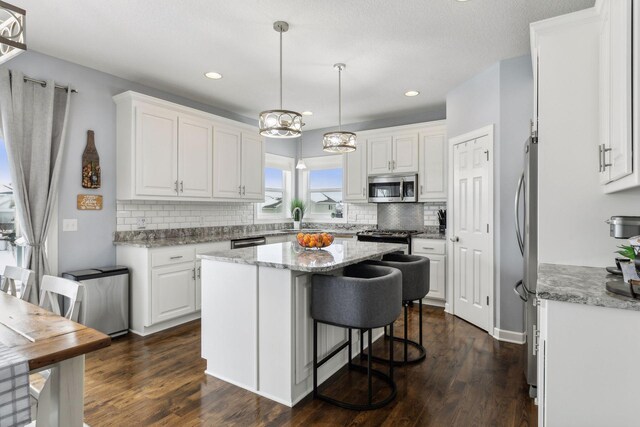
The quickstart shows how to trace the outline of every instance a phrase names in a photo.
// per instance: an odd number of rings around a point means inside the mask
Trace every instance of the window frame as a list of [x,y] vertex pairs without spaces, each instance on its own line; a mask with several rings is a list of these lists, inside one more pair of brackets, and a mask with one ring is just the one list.
[[[310,193],[309,188],[309,179],[311,170],[336,169],[341,169],[343,173],[342,176],[343,181],[342,186],[339,190],[342,194],[343,218],[335,218],[314,214],[308,211],[305,214],[303,219],[319,222],[334,223],[347,223],[348,213],[348,205],[344,200],[344,173],[343,154],[333,155],[305,158],[307,169],[300,171],[299,178],[299,191],[302,199],[308,206]],[[336,190],[332,188],[327,190]]]
[[[283,156],[270,153],[265,153],[265,163],[264,168],[271,168],[280,169],[288,175],[283,178],[283,212],[280,213],[268,214],[263,213],[260,208],[261,203],[254,203],[254,223],[291,222],[291,216],[289,209],[290,202],[294,194],[295,159],[290,157]],[[265,183],[264,193],[269,190]]]

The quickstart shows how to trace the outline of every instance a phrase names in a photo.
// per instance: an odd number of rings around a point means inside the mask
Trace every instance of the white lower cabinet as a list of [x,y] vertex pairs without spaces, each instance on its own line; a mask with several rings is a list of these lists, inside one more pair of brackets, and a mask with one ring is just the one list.
[[444,306],[446,299],[446,257],[445,252],[446,244],[445,240],[429,239],[412,239],[412,254],[425,257],[430,260],[430,291],[424,299],[424,302],[431,305]]
[[193,262],[189,262],[170,266],[154,268],[151,275],[151,323],[154,324],[186,315],[195,312],[195,268]]
[[640,313],[634,309],[621,309],[551,300],[538,300],[538,311],[540,334],[537,347],[538,367],[538,380],[537,397],[539,426],[638,426],[637,402],[640,373],[635,367],[640,349],[640,341],[637,337],[640,326]]
[[130,268],[130,330],[139,335],[147,335],[199,318],[201,306],[201,261],[196,258],[196,254],[217,250],[230,249],[230,241],[154,248],[127,246],[117,246],[117,264]]

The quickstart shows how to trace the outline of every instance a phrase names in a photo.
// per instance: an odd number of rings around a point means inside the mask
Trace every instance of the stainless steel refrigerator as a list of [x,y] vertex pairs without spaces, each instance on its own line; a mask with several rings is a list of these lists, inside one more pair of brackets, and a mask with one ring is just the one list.
[[530,393],[531,397],[536,397],[537,375],[537,342],[538,336],[537,307],[535,306],[537,283],[538,247],[537,248],[538,237],[537,197],[538,186],[538,149],[537,138],[535,135],[526,140],[524,154],[524,169],[519,181],[515,199],[515,224],[518,243],[524,259],[523,279],[519,281],[514,287],[515,292],[525,304],[525,317],[527,356],[525,372],[527,381],[530,385]]

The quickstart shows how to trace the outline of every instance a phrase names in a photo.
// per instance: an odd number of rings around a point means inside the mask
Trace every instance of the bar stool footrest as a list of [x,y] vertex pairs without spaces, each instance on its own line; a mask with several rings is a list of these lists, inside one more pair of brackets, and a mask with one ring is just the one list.
[[[408,364],[415,364],[423,361],[426,357],[426,351],[425,347],[414,341],[406,338],[406,343],[414,348],[418,350],[419,353],[417,357],[411,359],[403,360],[394,360],[393,365],[396,366],[402,366]],[[371,358],[374,361],[380,363],[390,363],[389,359],[372,355]],[[396,342],[405,343],[405,339],[401,337],[395,337],[394,335],[393,340]],[[366,359],[368,355],[366,353],[360,355],[361,359]],[[389,338],[389,335],[384,335],[385,340]]]
[[[375,369],[371,369],[371,374],[386,383],[391,390],[389,395],[382,400],[368,404],[357,404],[341,401],[320,393],[319,390],[315,397],[319,399],[343,408],[351,410],[362,411],[380,409],[395,399],[397,392],[397,388],[395,383],[389,375],[387,375],[380,371]],[[357,364],[349,363],[349,369],[367,374],[367,368]]]

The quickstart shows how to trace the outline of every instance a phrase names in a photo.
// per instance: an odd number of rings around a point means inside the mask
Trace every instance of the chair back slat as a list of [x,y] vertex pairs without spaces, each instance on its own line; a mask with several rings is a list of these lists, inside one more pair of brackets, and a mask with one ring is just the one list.
[[14,266],[5,266],[2,275],[2,280],[0,283],[0,290],[10,294],[13,296],[17,296],[18,294],[16,285],[16,281],[20,282],[20,290],[19,295],[22,300],[29,301],[30,293],[35,281],[35,273],[31,270]]
[[[82,287],[80,283],[59,277],[44,275],[41,283],[40,306],[66,318],[74,321],[78,321],[79,307],[82,298]],[[63,315],[59,303],[59,296],[63,296],[69,300],[69,307]]]

